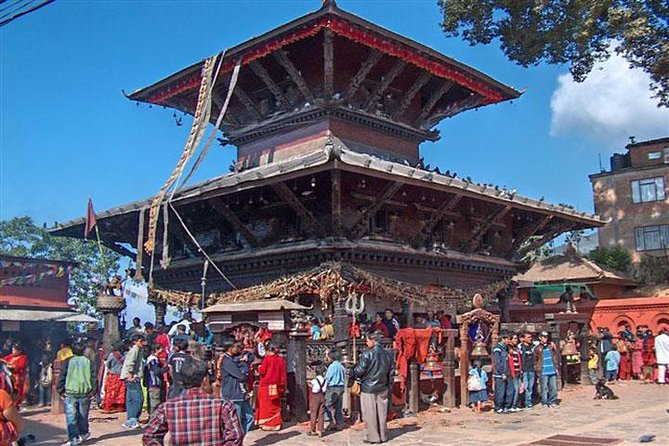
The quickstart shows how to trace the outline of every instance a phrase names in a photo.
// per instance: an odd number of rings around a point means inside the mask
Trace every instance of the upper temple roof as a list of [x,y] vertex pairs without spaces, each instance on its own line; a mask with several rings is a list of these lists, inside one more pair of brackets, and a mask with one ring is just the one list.
[[[520,93],[482,73],[417,42],[397,34],[338,8],[334,1],[325,1],[321,8],[225,51],[218,78],[213,91],[212,122],[216,118],[226,96],[233,68],[239,60],[242,68],[221,128],[234,144],[241,145],[280,131],[288,126],[292,129],[328,116],[357,125],[364,125],[397,137],[417,142],[438,139],[438,133],[430,129],[441,120],[468,109],[516,98]],[[193,114],[195,109],[204,61],[200,61],[150,86],[140,89],[129,95],[129,99],[172,107]]]

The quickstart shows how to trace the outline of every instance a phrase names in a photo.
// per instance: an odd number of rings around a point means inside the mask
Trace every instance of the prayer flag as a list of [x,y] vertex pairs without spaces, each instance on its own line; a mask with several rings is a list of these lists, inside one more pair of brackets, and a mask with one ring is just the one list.
[[92,200],[93,199],[89,198],[88,203],[85,228],[84,231],[84,238],[87,239],[89,234],[95,227],[97,223]]

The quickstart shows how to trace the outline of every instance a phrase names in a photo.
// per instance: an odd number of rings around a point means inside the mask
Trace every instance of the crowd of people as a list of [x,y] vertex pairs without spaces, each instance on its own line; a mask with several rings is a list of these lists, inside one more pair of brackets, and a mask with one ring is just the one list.
[[[494,411],[499,414],[512,413],[531,408],[539,401],[544,408],[557,407],[559,403],[558,394],[558,384],[562,370],[562,357],[557,344],[551,341],[549,333],[543,331],[535,338],[531,332],[517,333],[502,332],[499,336],[499,341],[493,348],[492,378],[494,385]],[[606,327],[600,329],[600,335],[591,341],[587,362],[590,382],[594,385],[603,377],[610,383],[620,380],[635,380],[668,384],[667,370],[669,361],[669,336],[663,328],[656,337],[647,328],[639,327],[635,336],[627,325],[615,338]],[[480,412],[489,399],[488,391],[490,387],[487,373],[481,360],[475,360],[469,370],[468,381],[469,398],[473,411]]]
[[[143,444],[152,446],[164,444],[168,432],[173,444],[224,445],[241,445],[246,434],[254,428],[270,431],[281,430],[283,423],[282,412],[288,387],[287,352],[265,327],[239,326],[214,343],[214,336],[205,325],[187,317],[171,326],[157,327],[135,318],[123,339],[103,355],[95,335],[80,336],[61,342],[56,352],[47,338],[33,360],[26,355],[19,343],[5,341],[0,365],[0,446],[16,440],[24,424],[20,414],[32,389],[36,391],[38,405],[50,404],[52,387],[63,400],[68,439],[64,446],[77,446],[90,438],[89,411],[93,405],[106,413],[125,413],[123,429],[143,428]],[[321,436],[344,428],[343,400],[346,388],[360,398],[360,412],[367,428],[366,443],[376,444],[387,441],[386,424],[397,363],[393,353],[382,346],[390,339],[398,338],[408,325],[388,309],[360,321],[366,348],[347,374],[338,349],[330,349],[325,360],[312,364],[315,373],[309,384],[309,435]],[[468,375],[469,402],[477,413],[489,404],[489,390],[494,392],[494,411],[499,414],[518,412],[538,404],[548,408],[558,406],[558,386],[565,347],[546,332],[502,333],[492,349],[492,368],[474,360]],[[602,377],[610,381],[635,379],[665,383],[669,357],[669,337],[663,329],[656,337],[646,327],[639,327],[634,334],[628,325],[615,337],[605,328],[590,346],[588,368],[593,384]],[[448,314],[429,311],[416,316],[411,325],[414,329],[455,328]],[[335,337],[332,318],[314,319],[307,329],[312,340],[326,340]],[[31,363],[38,371],[36,379],[31,380]]]

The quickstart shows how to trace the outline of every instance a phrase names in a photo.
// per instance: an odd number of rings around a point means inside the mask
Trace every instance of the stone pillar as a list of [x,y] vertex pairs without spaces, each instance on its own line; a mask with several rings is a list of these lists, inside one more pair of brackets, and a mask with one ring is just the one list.
[[418,364],[414,361],[412,361],[409,367],[409,381],[410,385],[408,395],[408,405],[409,411],[413,414],[417,414],[419,409],[420,383],[420,379],[419,368]]
[[335,344],[339,345],[340,343],[347,342],[348,340],[349,316],[345,309],[344,302],[341,298],[339,301],[334,302],[334,306],[333,325],[335,334],[334,335],[334,340]]
[[446,338],[443,367],[444,388],[443,399],[443,406],[451,408],[456,407],[455,367],[455,338],[457,335],[457,330],[453,329],[443,330],[443,331]]
[[100,294],[97,301],[97,307],[103,314],[104,326],[103,331],[102,344],[103,352],[107,354],[112,351],[112,346],[121,339],[119,320],[119,312],[125,308],[126,304],[124,298],[122,297],[110,295]]
[[295,391],[293,396],[294,414],[298,422],[304,422],[309,419],[307,415],[308,394],[307,377],[307,356],[306,345],[308,333],[294,332],[290,334],[290,342],[294,342],[295,362]]

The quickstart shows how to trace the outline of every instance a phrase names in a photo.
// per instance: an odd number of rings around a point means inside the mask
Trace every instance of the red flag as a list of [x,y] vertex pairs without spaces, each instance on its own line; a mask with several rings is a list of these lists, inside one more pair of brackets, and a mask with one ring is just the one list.
[[96,226],[97,222],[93,206],[92,198],[89,198],[88,203],[86,219],[86,222],[84,230],[84,238],[87,239],[89,234]]

